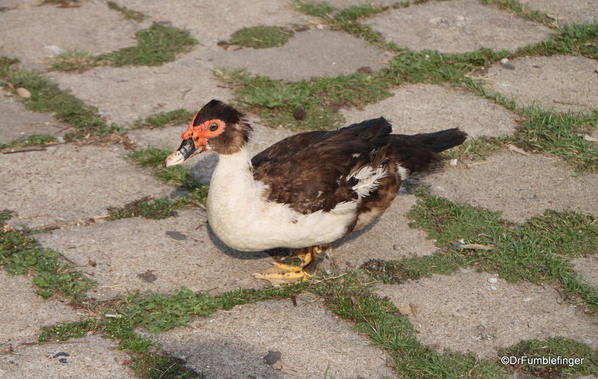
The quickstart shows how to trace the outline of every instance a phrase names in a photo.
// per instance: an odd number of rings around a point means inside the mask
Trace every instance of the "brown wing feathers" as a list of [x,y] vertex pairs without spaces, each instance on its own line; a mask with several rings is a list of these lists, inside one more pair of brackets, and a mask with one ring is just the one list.
[[321,210],[328,211],[332,209],[340,202],[356,200],[358,196],[352,188],[358,181],[349,175],[364,166],[378,167],[385,166],[388,175],[380,180],[378,189],[363,199],[360,211],[364,212],[374,209],[382,211],[386,209],[396,194],[400,185],[400,178],[395,165],[399,164],[412,172],[421,171],[437,158],[437,153],[459,144],[465,140],[466,134],[456,129],[452,129],[440,132],[410,136],[402,135],[391,135],[391,125],[383,118],[369,120],[334,131],[319,131],[300,134],[286,138],[255,156],[252,160],[254,178],[268,185],[269,189],[267,195],[269,200],[287,204],[300,213],[306,214]]

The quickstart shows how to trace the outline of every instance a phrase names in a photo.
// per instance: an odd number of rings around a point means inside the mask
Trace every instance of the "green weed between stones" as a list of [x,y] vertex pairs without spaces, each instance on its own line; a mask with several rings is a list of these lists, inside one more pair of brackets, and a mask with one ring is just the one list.
[[177,185],[183,189],[190,190],[194,190],[203,186],[193,178],[188,169],[181,165],[170,167],[164,167],[164,162],[166,158],[171,152],[167,150],[155,148],[148,148],[146,149],[138,150],[130,154],[129,157],[139,165],[143,167],[149,167],[153,168],[155,176],[166,183]]
[[68,91],[62,90],[55,84],[37,73],[13,68],[19,60],[2,57],[0,61],[0,85],[12,89],[22,87],[30,91],[32,96],[24,101],[26,108],[33,111],[42,112],[52,112],[55,118],[72,126],[76,130],[64,136],[67,141],[83,137],[87,135],[104,136],[115,132],[122,133],[123,129],[115,124],[109,125],[98,113],[97,108],[86,105]]
[[386,350],[391,358],[391,365],[397,372],[408,377],[432,376],[437,377],[506,377],[506,371],[495,362],[477,359],[473,356],[454,353],[438,354],[417,341],[415,331],[405,316],[401,315],[393,304],[369,293],[367,276],[362,273],[354,272],[339,278],[322,278],[313,282],[254,290],[237,290],[217,296],[211,296],[182,289],[174,295],[133,295],[119,302],[109,310],[103,310],[103,314],[117,314],[118,318],[100,317],[84,321],[43,328],[39,341],[60,340],[81,337],[90,332],[96,332],[118,340],[121,348],[133,356],[133,366],[140,375],[146,376],[154,369],[157,360],[166,359],[153,352],[156,347],[147,339],[133,332],[137,328],[143,328],[152,333],[160,333],[188,323],[192,317],[208,317],[218,310],[227,310],[238,305],[268,300],[290,298],[306,291],[312,292],[324,298],[328,307],[342,318],[355,323],[355,328],[372,339],[375,344]]
[[113,1],[109,1],[108,0],[107,5],[110,9],[120,12],[125,19],[128,19],[139,22],[143,21],[146,17],[146,15],[141,12],[135,11],[123,6],[118,5],[118,4]]
[[174,61],[177,55],[191,50],[198,43],[187,31],[154,23],[150,28],[140,31],[135,34],[137,41],[137,46],[120,49],[116,51],[93,56],[87,53],[79,51],[68,51],[52,59],[50,65],[51,69],[58,71],[74,71],[81,72],[97,66],[106,65],[117,67],[128,65],[138,65],[155,66]]
[[294,35],[294,31],[289,29],[276,26],[258,26],[243,28],[233,33],[228,41],[221,41],[217,44],[224,47],[231,46],[236,46],[259,49],[260,48],[268,48],[282,46]]
[[178,109],[166,112],[162,112],[142,120],[138,120],[133,124],[133,128],[159,128],[176,125],[183,124],[187,124],[192,117],[195,113],[185,109]]
[[18,139],[7,144],[0,144],[0,150],[11,149],[22,147],[43,145],[52,144],[57,142],[57,138],[53,136],[45,135],[33,135]]
[[566,377],[574,375],[587,375],[594,376],[598,375],[598,352],[584,344],[567,338],[558,337],[545,340],[529,340],[520,342],[510,347],[499,350],[498,356],[526,357],[529,359],[546,357],[579,358],[584,358],[581,364],[568,365],[570,364],[537,364],[531,365],[527,363],[519,365],[513,365],[513,367],[526,372],[537,377],[547,378]]
[[109,216],[108,220],[113,220],[140,216],[151,219],[163,219],[177,215],[175,210],[193,207],[203,207],[207,198],[208,188],[206,185],[192,190],[191,192],[174,200],[162,198],[158,199],[148,198],[144,198],[136,200],[121,207],[108,207]]
[[[549,282],[562,286],[570,302],[582,304],[591,313],[598,311],[598,291],[580,278],[573,270],[570,259],[595,253],[598,249],[598,221],[595,216],[571,212],[546,211],[542,216],[532,217],[523,225],[511,224],[500,219],[500,214],[468,205],[458,205],[448,200],[419,192],[421,197],[416,205],[407,215],[415,221],[410,226],[426,231],[430,238],[437,240],[436,244],[444,252],[424,257],[418,257],[392,262],[371,261],[364,264],[364,269],[383,281],[394,283],[436,274],[448,274],[462,267],[475,267],[487,272],[497,273],[504,279],[514,282],[523,280],[538,284]],[[469,244],[492,245],[493,250],[468,250],[457,247],[460,239]]]
[[62,260],[60,254],[55,251],[43,247],[25,230],[15,230],[3,224],[11,218],[11,211],[3,210],[0,214],[0,263],[7,272],[14,275],[32,275],[32,281],[40,289],[36,292],[42,297],[47,298],[57,294],[71,301],[82,301],[85,297],[84,292],[94,287],[95,283],[78,272]]

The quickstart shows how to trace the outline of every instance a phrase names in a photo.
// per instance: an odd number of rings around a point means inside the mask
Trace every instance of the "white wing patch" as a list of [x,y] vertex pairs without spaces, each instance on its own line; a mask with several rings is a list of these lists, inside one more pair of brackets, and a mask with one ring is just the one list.
[[358,183],[351,188],[357,193],[359,198],[362,198],[367,196],[377,188],[379,184],[379,180],[385,177],[387,173],[386,169],[384,167],[380,167],[374,168],[370,166],[365,166],[350,175],[352,177],[358,180]]
[[409,170],[399,164],[397,164],[397,170],[401,179],[401,181],[405,181],[409,176]]

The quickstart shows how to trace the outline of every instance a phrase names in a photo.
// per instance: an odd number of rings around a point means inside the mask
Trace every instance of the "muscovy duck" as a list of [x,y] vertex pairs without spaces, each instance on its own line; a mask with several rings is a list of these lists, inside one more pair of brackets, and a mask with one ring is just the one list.
[[253,129],[241,112],[219,100],[212,100],[197,112],[182,135],[183,140],[178,150],[167,157],[166,166],[178,165],[196,153],[211,150],[219,153],[219,161],[211,179],[207,204],[209,227],[226,245],[241,251],[257,251],[275,248],[293,248],[303,263],[299,266],[274,264],[281,272],[255,275],[264,279],[306,279],[313,271],[305,269],[314,262],[317,255],[329,249],[334,241],[371,223],[387,209],[395,197],[402,182],[412,173],[424,170],[433,162],[438,161],[438,153],[465,142],[467,134],[456,128],[430,133],[411,135],[391,134],[392,126],[383,118],[371,119],[336,130],[304,132],[283,139],[251,158],[246,148]]

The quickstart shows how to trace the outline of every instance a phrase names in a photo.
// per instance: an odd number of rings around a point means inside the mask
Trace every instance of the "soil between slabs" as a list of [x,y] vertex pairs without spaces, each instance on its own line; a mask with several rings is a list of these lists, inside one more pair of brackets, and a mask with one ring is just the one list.
[[37,6],[12,10],[8,12],[0,12],[0,33],[3,37],[0,47],[0,55],[11,56],[19,58],[26,68],[43,68],[45,64],[44,60],[67,50],[81,50],[96,54],[117,50],[121,48],[136,45],[134,35],[141,27],[135,23],[125,20],[119,13],[109,9],[104,2],[94,2],[88,1],[82,3],[80,7],[74,8],[59,8],[54,5]]
[[223,245],[208,229],[205,212],[196,209],[179,211],[177,216],[159,220],[154,220],[137,217],[84,226],[65,228],[39,236],[40,244],[60,252],[100,285],[88,294],[97,300],[107,300],[132,291],[148,291],[156,293],[172,293],[184,286],[193,291],[220,293],[240,288],[257,288],[265,286],[265,282],[253,278],[251,274],[261,272],[270,267],[273,261],[267,253],[245,253],[232,250]]
[[519,47],[539,42],[548,37],[551,30],[539,24],[524,20],[505,11],[499,10],[493,7],[483,5],[477,0],[457,0],[453,1],[435,1],[383,13],[364,22],[400,46],[404,46],[414,50],[437,50],[444,53],[461,53],[484,48],[514,50]]
[[573,56],[553,56],[549,57],[524,57],[513,59],[510,63],[516,68],[512,70],[506,69],[498,63],[489,68],[486,78],[491,89],[515,100],[522,105],[539,105],[546,108],[564,112],[589,112],[598,109],[598,76],[596,72],[598,68],[598,61],[589,58]]
[[393,96],[374,104],[366,106],[363,110],[340,110],[348,124],[371,118],[386,117],[393,125],[393,133],[410,134],[429,132],[457,127],[467,132],[469,137],[511,135],[517,126],[516,115],[501,107],[496,104],[465,91],[431,84],[412,84],[403,86],[393,91]]
[[[321,300],[313,295],[299,295],[295,307],[290,299],[263,302],[238,306],[229,311],[219,311],[209,319],[198,319],[192,322],[189,327],[181,327],[151,337],[161,344],[164,350],[176,357],[185,360],[188,366],[210,377],[245,377],[249,375],[262,378],[298,377],[302,378],[333,377],[365,377],[369,378],[394,377],[394,373],[385,365],[386,358],[383,352],[371,346],[369,341],[352,331],[349,325],[340,320],[324,307]],[[281,359],[270,366],[262,359],[271,351],[281,352]]]
[[[4,350],[8,344],[13,346],[17,344],[27,342],[36,342],[41,326],[48,326],[63,322],[77,321],[81,317],[72,309],[66,305],[56,300],[44,300],[35,293],[35,288],[28,277],[19,275],[9,275],[0,268],[0,350]],[[6,377],[1,375],[2,371],[0,368],[0,377]]]
[[175,190],[159,182],[148,172],[136,167],[124,158],[123,149],[117,146],[79,146],[68,144],[47,147],[45,151],[35,151],[24,153],[3,155],[0,161],[0,203],[4,207],[16,212],[15,216],[8,222],[15,226],[25,224],[30,227],[40,227],[52,224],[69,222],[107,214],[106,208],[110,206],[120,206],[145,196],[166,197]]
[[416,309],[415,314],[408,312],[409,319],[418,331],[418,340],[440,351],[446,349],[461,352],[471,352],[482,358],[494,358],[498,348],[507,347],[525,339],[542,339],[559,336],[576,339],[594,348],[598,347],[598,328],[593,319],[562,300],[558,292],[549,286],[539,286],[528,283],[509,283],[490,274],[465,270],[448,276],[438,275],[400,285],[380,285],[378,295],[387,296],[400,308]]
[[494,155],[483,161],[475,162],[470,169],[453,168],[429,175],[424,180],[432,185],[432,191],[438,195],[460,203],[466,203],[496,211],[501,211],[504,219],[515,222],[521,223],[530,217],[540,215],[546,210],[578,210],[598,215],[598,204],[595,191],[598,186],[598,175],[573,176],[573,171],[557,158],[538,154],[523,155],[518,153],[504,152]]

